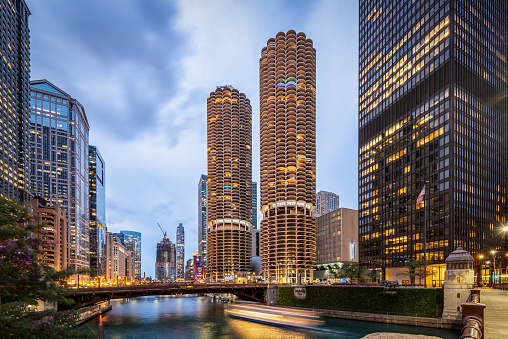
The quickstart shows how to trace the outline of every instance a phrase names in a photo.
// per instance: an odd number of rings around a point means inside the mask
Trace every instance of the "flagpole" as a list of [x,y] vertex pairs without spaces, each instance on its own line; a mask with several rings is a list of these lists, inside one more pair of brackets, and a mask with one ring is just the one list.
[[[427,279],[426,281],[427,275],[427,260],[426,255],[427,251],[426,242],[426,236],[427,216],[427,195],[425,191],[424,198],[424,216],[423,239],[424,245],[423,243],[424,249],[424,288],[427,288]],[[429,196],[430,194],[430,186],[429,188]]]

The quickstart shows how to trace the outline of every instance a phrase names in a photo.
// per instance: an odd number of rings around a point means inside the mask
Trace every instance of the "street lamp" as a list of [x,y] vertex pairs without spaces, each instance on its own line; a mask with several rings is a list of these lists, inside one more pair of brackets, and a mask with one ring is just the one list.
[[495,257],[496,251],[494,250],[492,251],[491,252],[491,253],[493,256],[493,284],[494,285],[496,281],[496,272],[495,261]]

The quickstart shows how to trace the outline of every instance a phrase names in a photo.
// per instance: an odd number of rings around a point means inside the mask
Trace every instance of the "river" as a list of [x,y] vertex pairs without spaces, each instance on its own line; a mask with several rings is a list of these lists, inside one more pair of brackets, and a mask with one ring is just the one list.
[[152,296],[138,298],[111,300],[113,309],[107,313],[84,324],[97,330],[100,338],[122,339],[127,338],[141,338],[145,339],[168,338],[260,338],[264,339],[279,338],[348,338],[352,339],[361,338],[369,333],[380,332],[411,333],[431,335],[449,339],[460,337],[460,332],[438,329],[335,319],[325,319],[325,325],[313,330],[307,330],[284,328],[250,322],[230,317],[224,312],[227,305],[206,297],[184,296]]

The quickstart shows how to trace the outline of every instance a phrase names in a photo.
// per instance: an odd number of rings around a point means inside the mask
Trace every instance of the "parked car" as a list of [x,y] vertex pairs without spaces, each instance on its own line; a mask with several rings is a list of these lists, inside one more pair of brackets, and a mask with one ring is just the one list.
[[398,282],[396,281],[388,281],[384,280],[380,282],[381,285],[385,287],[396,287],[398,286]]

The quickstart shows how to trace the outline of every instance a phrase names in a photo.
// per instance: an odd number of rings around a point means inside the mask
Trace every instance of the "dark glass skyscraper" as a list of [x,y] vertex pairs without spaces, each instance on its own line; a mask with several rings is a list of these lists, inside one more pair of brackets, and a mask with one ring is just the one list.
[[208,186],[207,182],[208,176],[202,174],[199,181],[198,186],[198,253],[201,257],[203,267],[206,266],[207,248],[207,226],[208,222],[207,215],[207,202]]
[[90,277],[106,276],[106,234],[107,230],[106,223],[105,184],[105,163],[97,147],[95,146],[89,146],[89,197],[90,217],[89,215],[90,225],[89,229],[90,235]]
[[176,239],[176,254],[177,276],[176,276],[178,280],[183,280],[185,277],[185,258],[184,260],[185,252],[185,232],[182,223],[179,223],[177,228]]
[[27,6],[23,0],[12,1],[0,0],[0,137],[0,195],[23,201],[27,200],[30,190],[29,181],[30,177],[29,170],[29,121],[30,65],[29,35],[28,18],[30,14]]
[[135,244],[134,259],[135,257],[135,279],[141,280],[141,233],[133,231],[120,231],[121,234],[123,234],[123,242],[125,243],[130,242],[134,242]]
[[[384,272],[390,275],[410,259],[424,260],[424,251],[433,273],[428,275],[427,284],[441,285],[444,259],[458,246],[470,251],[478,262],[479,255],[496,248],[501,241],[500,226],[506,222],[507,210],[507,82],[507,1],[426,0],[374,1],[360,0],[359,115],[359,215],[360,261],[372,267],[391,268]],[[417,204],[417,197],[425,186],[424,200]]]

